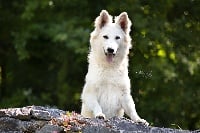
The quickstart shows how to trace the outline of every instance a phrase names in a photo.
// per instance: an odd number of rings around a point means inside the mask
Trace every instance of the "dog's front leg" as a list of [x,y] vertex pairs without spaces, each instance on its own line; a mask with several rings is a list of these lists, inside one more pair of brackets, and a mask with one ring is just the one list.
[[[95,89],[90,87],[86,85],[84,88],[82,95],[82,102],[83,102],[81,114],[86,117],[94,117],[102,119],[105,119],[105,115],[102,113],[102,109],[98,102],[96,94]],[[92,114],[92,116],[90,115],[88,114]],[[92,113],[87,113],[90,112]]]
[[136,111],[135,105],[133,100],[130,94],[124,94],[122,101],[122,106],[125,112],[133,121],[138,122],[144,123],[145,125],[149,125],[149,123],[145,120],[140,118]]

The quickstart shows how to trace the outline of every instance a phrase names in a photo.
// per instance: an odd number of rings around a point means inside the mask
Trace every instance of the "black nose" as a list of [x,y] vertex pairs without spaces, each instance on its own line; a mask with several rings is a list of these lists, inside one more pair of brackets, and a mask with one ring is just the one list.
[[114,53],[114,49],[110,48],[108,48],[107,51],[109,53]]

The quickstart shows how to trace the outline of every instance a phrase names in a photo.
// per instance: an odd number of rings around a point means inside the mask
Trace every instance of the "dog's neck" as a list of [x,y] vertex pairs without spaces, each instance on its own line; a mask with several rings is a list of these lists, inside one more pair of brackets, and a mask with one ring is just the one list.
[[120,68],[127,69],[128,67],[128,57],[126,56],[122,59],[119,61],[113,60],[113,62],[109,62],[105,59],[107,58],[103,56],[102,58],[96,58],[92,51],[91,51],[89,55],[88,54],[88,59],[89,65],[94,66],[98,66],[98,68],[114,69],[117,68],[117,69]]

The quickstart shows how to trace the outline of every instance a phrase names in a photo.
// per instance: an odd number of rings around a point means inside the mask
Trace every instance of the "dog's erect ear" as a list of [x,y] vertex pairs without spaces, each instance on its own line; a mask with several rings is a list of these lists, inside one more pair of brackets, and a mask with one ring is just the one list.
[[115,22],[120,25],[120,26],[125,33],[129,34],[131,25],[132,24],[129,18],[128,17],[127,13],[125,12],[122,13],[118,16],[115,18]]
[[112,16],[110,16],[106,10],[102,10],[100,14],[101,15],[97,17],[95,21],[95,27],[100,29],[108,23],[112,22]]

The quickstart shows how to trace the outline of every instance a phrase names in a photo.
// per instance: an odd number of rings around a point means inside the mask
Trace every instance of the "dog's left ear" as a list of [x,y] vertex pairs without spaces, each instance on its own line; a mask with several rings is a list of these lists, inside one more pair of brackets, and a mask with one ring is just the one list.
[[128,17],[127,13],[125,12],[122,13],[118,16],[115,18],[115,22],[120,25],[120,26],[125,33],[128,34],[129,34],[130,30],[130,28],[132,24],[129,18]]

